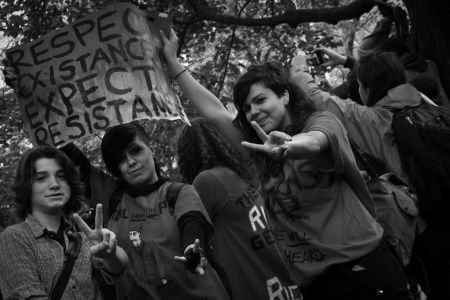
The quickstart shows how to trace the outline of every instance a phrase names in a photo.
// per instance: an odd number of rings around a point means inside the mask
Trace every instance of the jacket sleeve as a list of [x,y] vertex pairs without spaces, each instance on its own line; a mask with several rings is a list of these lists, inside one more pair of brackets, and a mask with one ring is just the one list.
[[386,109],[381,108],[369,107],[359,104],[349,99],[343,99],[332,95],[320,89],[315,83],[312,77],[307,73],[297,73],[293,79],[314,103],[317,111],[328,111],[336,115],[343,124],[347,131],[350,139],[354,141],[362,150],[384,162],[389,169],[403,180],[408,182],[407,176],[402,168],[398,151],[395,145],[393,132],[391,129],[392,113]]
[[27,299],[32,297],[34,299],[50,299],[46,287],[40,278],[38,267],[34,260],[35,254],[33,245],[29,241],[35,237],[28,236],[23,232],[19,230],[11,230],[7,229],[0,236],[0,289],[4,299]]

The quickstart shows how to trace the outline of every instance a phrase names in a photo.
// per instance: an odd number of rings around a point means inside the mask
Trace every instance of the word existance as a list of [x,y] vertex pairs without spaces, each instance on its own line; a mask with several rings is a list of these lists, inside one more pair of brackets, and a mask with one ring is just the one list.
[[35,41],[10,49],[6,54],[9,61],[19,74],[13,84],[19,97],[22,114],[34,144],[48,144],[58,147],[80,138],[115,125],[141,119],[179,119],[188,122],[179,100],[170,84],[162,63],[161,41],[159,35],[160,30],[168,31],[170,27],[170,20],[166,15],[143,11],[130,4],[120,3],[90,15],[70,25],[46,35]]

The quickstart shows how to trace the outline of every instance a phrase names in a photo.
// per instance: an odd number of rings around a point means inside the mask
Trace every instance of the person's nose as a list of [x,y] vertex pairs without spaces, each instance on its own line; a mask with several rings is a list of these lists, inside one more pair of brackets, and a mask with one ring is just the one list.
[[258,106],[252,104],[250,107],[250,113],[249,111],[250,118],[251,120],[255,120],[259,114],[260,112],[259,108],[258,107]]
[[136,161],[132,155],[128,154],[126,154],[126,161],[127,165],[132,166],[137,163],[136,162]]
[[60,183],[57,177],[55,176],[50,176],[49,179],[49,185],[50,189],[55,190],[61,189],[60,188]]

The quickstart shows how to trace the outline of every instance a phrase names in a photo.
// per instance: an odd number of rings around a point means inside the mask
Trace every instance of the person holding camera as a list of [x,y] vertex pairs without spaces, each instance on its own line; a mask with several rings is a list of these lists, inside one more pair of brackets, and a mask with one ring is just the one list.
[[173,29],[168,38],[162,31],[163,49],[170,72],[201,116],[209,121],[234,145],[245,155],[256,160],[266,205],[278,235],[276,241],[285,257],[292,280],[301,286],[304,299],[408,299],[406,278],[398,260],[381,240],[383,229],[370,214],[373,202],[355,162],[345,128],[335,115],[328,112],[316,112],[313,104],[305,94],[292,80],[288,71],[275,63],[265,63],[249,67],[246,73],[239,78],[234,87],[233,100],[238,112],[235,119],[222,104],[220,100],[194,79],[176,57],[178,40]]

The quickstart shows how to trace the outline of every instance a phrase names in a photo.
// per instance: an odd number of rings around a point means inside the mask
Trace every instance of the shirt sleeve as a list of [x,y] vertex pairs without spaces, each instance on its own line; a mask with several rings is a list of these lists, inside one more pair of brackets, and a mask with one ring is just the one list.
[[35,249],[32,244],[34,237],[25,233],[26,232],[13,228],[7,228],[0,236],[0,289],[5,299],[26,299],[30,298],[37,299],[50,299],[45,287],[40,279],[38,270],[34,258],[36,254]]
[[201,213],[205,218],[208,223],[212,226],[212,223],[208,214],[201,200],[199,195],[193,185],[185,184],[181,189],[178,195],[177,201],[176,201],[174,209],[174,214],[176,218],[177,222],[184,214],[190,211],[197,211]]
[[305,92],[313,102],[318,111],[327,111],[333,113],[345,127],[349,135],[352,139],[361,149],[375,157],[385,161],[386,151],[384,143],[379,142],[383,140],[381,127],[389,120],[391,120],[390,114],[387,110],[361,105],[349,99],[342,99],[320,89],[308,73],[297,74],[294,80]]
[[[354,161],[354,157],[347,137],[347,133],[341,122],[333,114],[326,112],[314,114],[306,125],[304,131],[319,131],[325,134],[329,143],[329,147],[333,162],[333,167],[329,170],[325,171],[334,171],[340,173],[344,173],[346,168],[346,161],[350,160]],[[350,158],[346,156],[351,156]]]
[[212,174],[207,171],[203,171],[195,178],[193,184],[195,188],[199,194],[202,201],[213,223],[217,215],[219,215],[227,203],[227,192],[219,180]]

